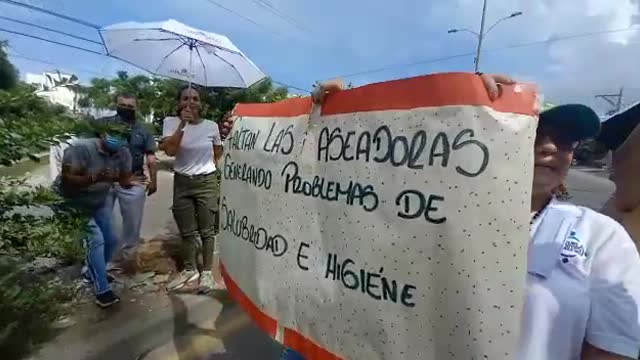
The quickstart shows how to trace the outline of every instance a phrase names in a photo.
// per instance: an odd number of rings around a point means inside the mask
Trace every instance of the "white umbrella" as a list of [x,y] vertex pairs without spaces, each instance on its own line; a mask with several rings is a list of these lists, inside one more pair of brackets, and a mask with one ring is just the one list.
[[108,55],[125,61],[156,75],[174,78],[208,87],[226,87],[245,88],[267,77],[225,36],[192,28],[174,20],[167,21],[146,23],[129,22],[112,25],[99,29]]

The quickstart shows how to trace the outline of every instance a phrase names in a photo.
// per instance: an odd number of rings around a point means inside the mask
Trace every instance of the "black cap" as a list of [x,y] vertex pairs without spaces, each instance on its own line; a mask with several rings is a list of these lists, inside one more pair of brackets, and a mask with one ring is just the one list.
[[613,115],[607,119],[602,124],[602,129],[600,134],[596,140],[604,145],[610,150],[614,150],[621,146],[634,129],[640,122],[640,101],[624,110]]
[[597,136],[600,131],[601,124],[598,115],[590,107],[580,104],[566,104],[556,106],[541,112],[539,116],[539,123],[552,126],[570,136],[573,140],[578,141],[585,140]]

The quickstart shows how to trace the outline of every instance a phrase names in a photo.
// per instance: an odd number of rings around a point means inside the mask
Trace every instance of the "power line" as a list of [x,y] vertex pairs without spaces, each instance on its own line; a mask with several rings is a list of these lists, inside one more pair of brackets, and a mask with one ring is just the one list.
[[311,93],[311,91],[309,90],[304,89],[289,85],[288,84],[277,81],[276,81],[272,79],[272,82],[279,85],[289,88],[293,89],[307,93]]
[[[107,56],[103,53],[89,49],[77,46],[56,41],[36,36],[24,33],[6,29],[0,27],[0,32],[4,32],[35,39],[66,47],[72,48],[94,54]],[[1,2],[6,0],[0,0]]]
[[[518,44],[497,48],[485,50],[482,52],[493,52],[517,48],[527,47],[574,39],[579,38],[587,37],[638,30],[637,28],[628,27],[625,28],[601,31],[576,34],[558,37],[551,39]],[[434,63],[462,57],[466,57],[476,55],[472,52],[466,53],[458,54],[436,58],[416,61],[408,63],[403,63],[393,64],[378,68],[356,72],[348,74],[331,77],[332,78],[345,78],[368,74],[386,71],[394,68],[405,67],[422,64]]]
[[[99,30],[101,26],[49,10],[35,6],[11,0],[0,0],[2,2],[21,7],[53,16]],[[47,42],[54,44],[71,48],[99,55],[107,56],[106,54],[81,47],[52,40],[43,38],[36,36],[6,29],[0,28],[0,32],[5,32]],[[213,0],[205,0],[208,2],[257,26],[278,36],[279,34],[267,28],[253,20]],[[0,16],[0,18],[10,21],[21,23],[25,25],[40,28],[49,31],[61,34],[82,40],[92,42],[102,46],[103,44],[95,41],[52,29],[25,22]],[[286,87],[309,93],[310,91],[286,84],[280,82],[272,81]],[[28,60],[42,62],[44,61],[33,59],[28,59],[23,56],[12,55],[18,57],[22,57]],[[279,11],[268,4],[265,5],[271,8],[275,11]],[[54,63],[49,65],[57,66]]]
[[547,40],[543,40],[508,46],[492,49],[487,50],[484,52],[492,52],[499,51],[507,49],[526,47],[545,44],[552,43],[558,41],[562,41],[580,38],[616,33],[632,31],[636,31],[640,29],[640,28],[627,27],[625,28],[583,33],[552,38]]
[[[94,24],[83,20],[59,13],[36,6],[12,0],[0,0],[0,2],[8,3],[8,4],[25,8],[35,11],[43,13],[82,25],[96,29],[101,29],[101,25]],[[254,20],[235,11],[213,0],[204,0],[211,4],[247,21],[262,29],[280,37],[281,34],[267,28]]]
[[280,18],[291,25],[300,30],[308,33],[312,32],[309,29],[299,23],[293,18],[280,10],[268,2],[264,0],[252,0],[253,3],[259,6],[268,11],[274,15]]
[[[56,63],[42,59],[21,55],[10,51],[9,55],[13,57],[44,64],[52,66],[65,66],[58,63]],[[301,92],[310,93],[311,91],[300,88],[278,81],[272,80],[273,83],[289,88],[301,91]],[[77,68],[77,70],[88,73],[100,76],[105,76],[105,73],[100,73],[96,71],[83,68]]]
[[103,43],[90,39],[75,35],[54,29],[21,20],[15,19],[0,15],[0,19],[32,27],[59,34],[92,43],[103,46]]
[[[267,28],[250,18],[243,15],[227,7],[213,0],[204,0],[215,6],[220,8],[253,24],[256,26],[277,36],[282,36],[278,33],[273,31]],[[0,0],[0,1],[4,1],[5,0]]]
[[[58,45],[72,48],[88,52],[95,54],[110,57],[106,54],[98,52],[88,49],[64,43],[42,38],[39,37],[12,31],[0,28],[0,31],[4,31],[18,35],[24,36]],[[37,59],[15,54],[11,54],[11,56],[22,58],[26,60],[36,61],[39,62],[54,66],[59,66],[59,65],[43,60]],[[286,87],[304,92],[309,93],[312,91],[289,85],[285,83],[273,80],[271,81],[275,83]],[[104,74],[98,74],[102,76]],[[90,72],[89,70],[85,72]]]
[[[96,29],[101,29],[101,26],[49,10],[35,6],[11,0],[0,0],[2,2],[21,7],[53,16]],[[106,56],[106,54],[81,47],[55,41],[15,31],[0,28],[0,31],[31,38],[91,53]],[[241,18],[279,37],[281,35],[263,26],[252,19],[245,16],[213,0],[206,0],[207,2]],[[95,41],[77,36],[52,29],[21,21],[0,16],[6,20],[22,23],[25,25],[41,28],[41,29],[58,33],[78,39],[95,43],[102,46],[103,44]],[[309,93],[310,91],[302,89],[282,83],[274,81],[274,82],[286,87]],[[269,3],[267,6],[273,8]]]
[[[65,66],[58,63],[54,63],[46,60],[35,58],[14,53],[10,51],[9,55],[13,57],[23,59],[29,61],[40,63],[48,65],[57,67],[61,66]],[[78,70],[87,73],[89,73],[100,76],[104,76],[104,73],[100,73],[96,71],[80,68],[76,69]]]
[[72,22],[89,27],[100,30],[101,26],[76,18],[65,15],[49,10],[39,7],[32,5],[11,0],[0,0],[2,2],[12,5],[29,9],[35,11],[43,13],[66,20]]
[[345,78],[357,76],[372,73],[382,72],[388,70],[398,67],[404,67],[424,64],[435,63],[464,57],[473,56],[475,55],[475,52],[466,53],[453,55],[430,59],[422,60],[417,61],[408,63],[395,64],[373,69],[361,71],[343,75],[332,77],[333,78]]

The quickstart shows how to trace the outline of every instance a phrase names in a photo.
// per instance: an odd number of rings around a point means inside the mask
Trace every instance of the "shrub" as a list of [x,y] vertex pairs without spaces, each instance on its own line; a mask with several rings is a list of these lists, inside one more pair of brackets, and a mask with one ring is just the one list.
[[75,262],[82,258],[83,251],[80,240],[85,234],[86,224],[88,220],[87,216],[79,212],[61,207],[62,199],[50,189],[40,186],[28,185],[24,179],[0,179],[0,254],[28,258],[36,256],[56,257],[68,263]]
[[0,90],[0,165],[9,166],[13,163],[28,158],[38,161],[35,155],[49,150],[49,146],[69,138],[69,134],[76,132],[83,122],[79,119],[65,114],[64,108],[51,104],[34,94],[34,90],[31,86],[21,85],[10,91]]
[[20,265],[17,261],[3,257],[0,261],[0,325],[0,353],[3,359],[20,359],[31,351],[37,343],[44,341],[51,335],[51,323],[62,314],[62,304],[69,300],[68,293],[61,286],[52,284],[43,279],[20,270]]
[[[63,209],[60,205],[63,200],[48,188],[30,185],[23,179],[2,178],[0,182],[0,352],[2,359],[17,359],[27,354],[38,343],[46,339],[50,332],[50,324],[61,314],[63,302],[69,299],[64,296],[70,293],[45,278],[25,272],[22,266],[34,256],[54,256],[68,262],[77,261],[82,255],[81,242],[87,218],[79,213]],[[49,103],[35,94],[33,88],[24,84],[10,84],[0,87],[0,165],[8,166],[28,158],[38,160],[37,155],[49,150],[50,145],[66,140],[70,135],[88,128],[87,122],[68,114],[64,108]],[[0,55],[4,44],[0,41]]]

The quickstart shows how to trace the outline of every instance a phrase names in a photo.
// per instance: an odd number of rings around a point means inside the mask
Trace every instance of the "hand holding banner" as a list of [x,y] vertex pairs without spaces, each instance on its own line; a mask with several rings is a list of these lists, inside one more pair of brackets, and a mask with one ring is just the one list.
[[456,73],[434,75],[370,85],[329,95],[321,111],[312,111],[311,99],[294,99],[272,104],[243,104],[236,107],[234,128],[227,141],[222,186],[221,220],[223,272],[230,292],[268,334],[303,354],[308,359],[387,359],[512,358],[516,349],[524,293],[533,148],[536,124],[534,114],[535,92],[514,90],[514,86],[505,87],[499,100],[490,101],[480,79],[476,75]]

